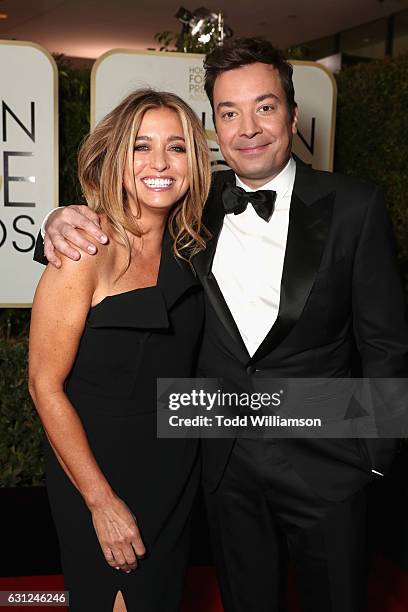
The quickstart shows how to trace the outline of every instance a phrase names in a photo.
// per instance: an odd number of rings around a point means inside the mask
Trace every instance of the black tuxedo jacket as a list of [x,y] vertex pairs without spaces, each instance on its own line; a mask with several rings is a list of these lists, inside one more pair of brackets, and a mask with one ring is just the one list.
[[[408,331],[404,298],[396,258],[392,228],[379,187],[349,177],[313,170],[297,159],[296,177],[291,203],[288,234],[281,286],[279,313],[276,321],[254,355],[250,357],[211,270],[213,260],[224,216],[221,194],[225,182],[235,182],[233,171],[223,171],[215,174],[212,188],[205,210],[205,222],[212,235],[206,249],[194,257],[193,266],[204,287],[206,296],[206,324],[199,362],[199,375],[247,382],[250,390],[251,379],[259,377],[406,377],[408,370]],[[372,468],[383,473],[391,462],[395,441],[376,439],[288,439],[279,439],[289,461],[302,477],[321,495],[328,499],[343,499],[373,478]],[[234,443],[233,439],[202,440],[204,484],[213,491],[221,479]]]

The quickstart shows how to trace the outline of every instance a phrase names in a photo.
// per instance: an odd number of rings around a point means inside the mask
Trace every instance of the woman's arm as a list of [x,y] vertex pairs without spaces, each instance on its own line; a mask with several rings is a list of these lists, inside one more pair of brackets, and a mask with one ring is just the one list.
[[121,566],[126,572],[136,566],[136,557],[134,551],[141,556],[146,552],[134,518],[127,506],[115,494],[98,465],[90,447],[80,418],[65,394],[63,386],[73,364],[97,282],[97,275],[103,260],[99,255],[95,258],[85,254],[78,263],[64,258],[60,271],[49,265],[45,271],[38,286],[32,309],[29,356],[29,389],[51,444],[62,467],[82,496],[92,514],[92,518],[105,558],[111,566]]

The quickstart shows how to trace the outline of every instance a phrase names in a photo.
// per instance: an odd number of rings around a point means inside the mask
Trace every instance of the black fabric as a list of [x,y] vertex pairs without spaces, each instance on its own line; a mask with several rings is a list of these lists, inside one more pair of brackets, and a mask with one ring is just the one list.
[[247,192],[240,187],[229,183],[225,185],[222,195],[222,200],[226,214],[240,214],[246,210],[248,204],[251,203],[256,212],[264,221],[268,222],[271,218],[274,211],[274,207],[277,194],[272,190],[259,190],[251,192]]
[[158,439],[156,428],[156,377],[193,377],[202,328],[204,307],[201,287],[187,264],[177,262],[171,251],[171,241],[166,237],[164,241],[157,285],[133,290],[106,298],[90,310],[75,362],[66,384],[66,393],[79,415],[98,464],[115,492],[129,507],[136,516],[149,555],[129,575],[110,567],[105,561],[93,527],[91,515],[81,496],[64,473],[47,441],[45,449],[47,483],[51,509],[58,533],[65,583],[71,598],[70,611],[81,612],[112,610],[117,591],[121,590],[129,612],[178,612],[188,557],[191,511],[199,480],[199,462],[197,441],[192,439]]
[[323,499],[313,491],[288,462],[280,445],[269,439],[257,440],[240,439],[236,441],[231,457],[220,485],[215,492],[207,492],[206,497],[209,519],[225,612],[282,612],[286,610],[284,590],[287,568],[282,536],[286,539],[290,561],[295,575],[302,612],[364,612],[366,608],[366,528],[366,497],[364,489],[358,491],[341,502],[333,502]]
[[48,262],[44,254],[44,242],[40,232],[38,232],[33,257],[34,261],[35,261],[44,265],[48,265]]
[[[406,377],[408,372],[408,333],[404,297],[397,264],[392,227],[386,212],[381,191],[375,186],[349,177],[312,170],[297,159],[296,178],[292,197],[278,316],[256,353],[250,357],[211,270],[212,263],[225,212],[221,200],[224,185],[234,179],[231,171],[216,173],[205,211],[205,222],[213,236],[206,248],[193,259],[193,265],[205,289],[206,322],[199,362],[199,376],[222,378],[249,391],[254,390],[257,378],[312,377],[347,377],[361,374],[366,377]],[[312,488],[326,499],[343,500],[374,477],[372,469],[384,472],[389,467],[395,446],[395,440],[284,439],[279,442],[289,461]],[[204,485],[211,491],[217,487],[227,466],[233,443],[230,439],[202,440]],[[360,368],[357,373],[353,368],[356,361],[352,351],[357,345]]]
[[33,256],[33,260],[44,265],[48,265],[48,261],[44,254],[44,243],[43,239],[41,235],[41,231],[39,231],[37,237]]

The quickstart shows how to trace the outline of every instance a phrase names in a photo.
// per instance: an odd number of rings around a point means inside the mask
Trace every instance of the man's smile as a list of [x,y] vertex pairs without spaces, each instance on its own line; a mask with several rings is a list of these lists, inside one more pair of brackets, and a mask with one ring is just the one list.
[[244,147],[238,147],[237,149],[241,154],[248,155],[254,155],[265,152],[270,144],[266,143],[268,144],[255,145]]

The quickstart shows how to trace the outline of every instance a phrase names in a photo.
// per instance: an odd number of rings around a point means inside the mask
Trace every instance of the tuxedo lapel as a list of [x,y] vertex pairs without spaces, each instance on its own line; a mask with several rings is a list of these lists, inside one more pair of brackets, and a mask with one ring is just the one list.
[[[291,201],[288,232],[281,284],[280,303],[278,315],[276,321],[250,361],[255,362],[263,358],[287,336],[300,317],[316,278],[330,228],[335,193],[326,189],[320,183],[318,173],[312,170],[296,157],[297,166],[295,182]],[[206,292],[207,297],[227,331],[249,360],[249,354],[216,280],[211,271],[213,261],[224,218],[224,212],[221,199],[222,190],[226,182],[235,182],[233,171],[223,171],[215,175],[212,189],[205,208],[204,221],[213,236],[207,243],[207,247],[193,258],[193,266]]]
[[222,202],[222,192],[224,185],[228,182],[235,182],[235,177],[233,171],[221,171],[213,175],[213,183],[204,209],[203,222],[212,235],[211,239],[207,241],[205,249],[201,251],[193,258],[192,263],[200,280],[210,272],[218,240],[222,227],[225,214]]
[[192,260],[192,264],[204,288],[208,299],[225,328],[235,342],[245,353],[246,360],[249,356],[246,348],[233,317],[226,303],[222,293],[214,276],[211,271],[213,261],[225,214],[222,202],[221,196],[224,186],[228,182],[235,184],[235,176],[233,171],[222,171],[215,174],[210,194],[205,207],[204,214],[204,224],[210,232],[212,236],[206,245],[206,249],[198,253]]
[[300,317],[317,275],[330,227],[335,192],[324,193],[318,181],[318,175],[296,158],[297,166],[295,183],[291,201],[288,232],[284,263],[281,283],[280,302],[278,316],[275,323],[253,356],[251,360],[255,362],[264,357],[274,349],[289,333]]

